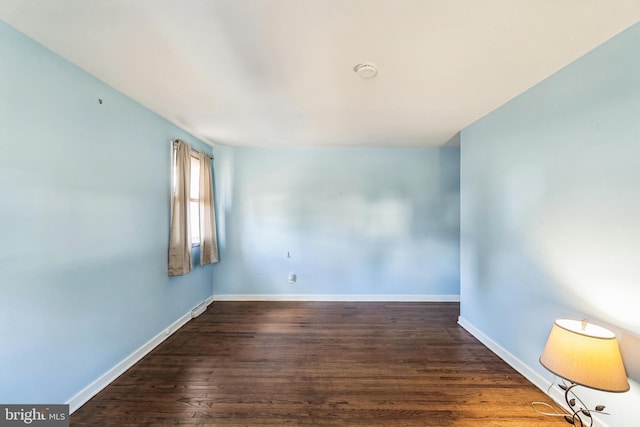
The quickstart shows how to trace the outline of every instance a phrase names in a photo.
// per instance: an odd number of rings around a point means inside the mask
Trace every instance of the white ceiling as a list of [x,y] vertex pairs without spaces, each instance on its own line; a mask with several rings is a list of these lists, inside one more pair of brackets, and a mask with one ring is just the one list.
[[[451,139],[459,130],[518,95],[598,45],[640,20],[640,0],[0,0],[0,18],[175,124],[210,143],[243,146],[439,146]],[[359,79],[352,67],[365,61],[378,66],[378,76],[370,80]]]

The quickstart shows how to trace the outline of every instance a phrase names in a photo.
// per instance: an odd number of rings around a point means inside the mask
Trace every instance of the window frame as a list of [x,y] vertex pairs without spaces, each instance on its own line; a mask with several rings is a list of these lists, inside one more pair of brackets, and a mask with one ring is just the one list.
[[[190,183],[194,184],[194,172],[198,190],[194,198],[194,186],[190,184],[190,196],[189,200],[190,204],[190,211],[189,226],[191,243],[192,247],[199,247],[201,239],[200,230],[200,212],[199,175],[200,164],[199,166],[200,159],[192,149],[191,154],[191,177]],[[193,208],[194,202],[197,207],[196,211],[197,215],[197,223],[195,226],[197,240],[194,242],[194,224],[192,224]],[[194,163],[197,165],[197,173],[195,172]]]

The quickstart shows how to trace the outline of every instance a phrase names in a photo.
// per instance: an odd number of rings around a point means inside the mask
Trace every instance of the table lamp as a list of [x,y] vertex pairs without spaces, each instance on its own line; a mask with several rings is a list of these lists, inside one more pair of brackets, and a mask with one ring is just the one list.
[[574,387],[583,386],[603,391],[614,392],[626,392],[630,388],[616,338],[614,333],[602,327],[582,321],[563,319],[557,319],[554,324],[541,357],[540,362],[547,370],[568,381],[570,385],[558,384],[564,392],[565,400],[572,413],[565,416],[566,421],[576,426],[584,427],[593,425],[592,413],[600,413],[605,414],[603,405],[598,405],[593,409],[588,409],[575,394]]

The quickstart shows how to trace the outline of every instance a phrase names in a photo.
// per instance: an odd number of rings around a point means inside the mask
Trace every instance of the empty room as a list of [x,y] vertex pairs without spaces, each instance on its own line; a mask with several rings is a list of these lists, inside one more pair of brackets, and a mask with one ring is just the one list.
[[640,173],[640,1],[631,0],[0,0],[0,292],[0,425],[95,426],[543,426],[620,427],[640,424]]

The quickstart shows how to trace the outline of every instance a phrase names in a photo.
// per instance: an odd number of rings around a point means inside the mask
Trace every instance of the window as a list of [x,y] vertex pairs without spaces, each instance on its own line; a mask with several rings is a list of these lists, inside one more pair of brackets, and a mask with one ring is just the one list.
[[[200,163],[198,157],[192,154],[191,157],[190,185],[190,206],[189,229],[192,246],[198,246],[200,243],[200,220],[199,197],[199,183]],[[172,191],[175,192],[176,178],[176,171],[175,167],[176,157],[175,147],[172,152],[173,159],[172,168]]]
[[168,270],[168,276],[182,276],[189,273],[192,269],[192,248],[195,244],[200,246],[200,265],[203,266],[219,262],[214,208],[215,204],[213,184],[212,156],[204,152],[193,151],[190,146],[181,140],[174,140],[172,157],[171,216],[169,235]]
[[191,236],[191,240],[192,246],[199,245],[200,243],[200,219],[199,196],[199,183],[200,163],[198,158],[192,155],[191,158],[191,165],[190,196],[190,209],[189,228]]

